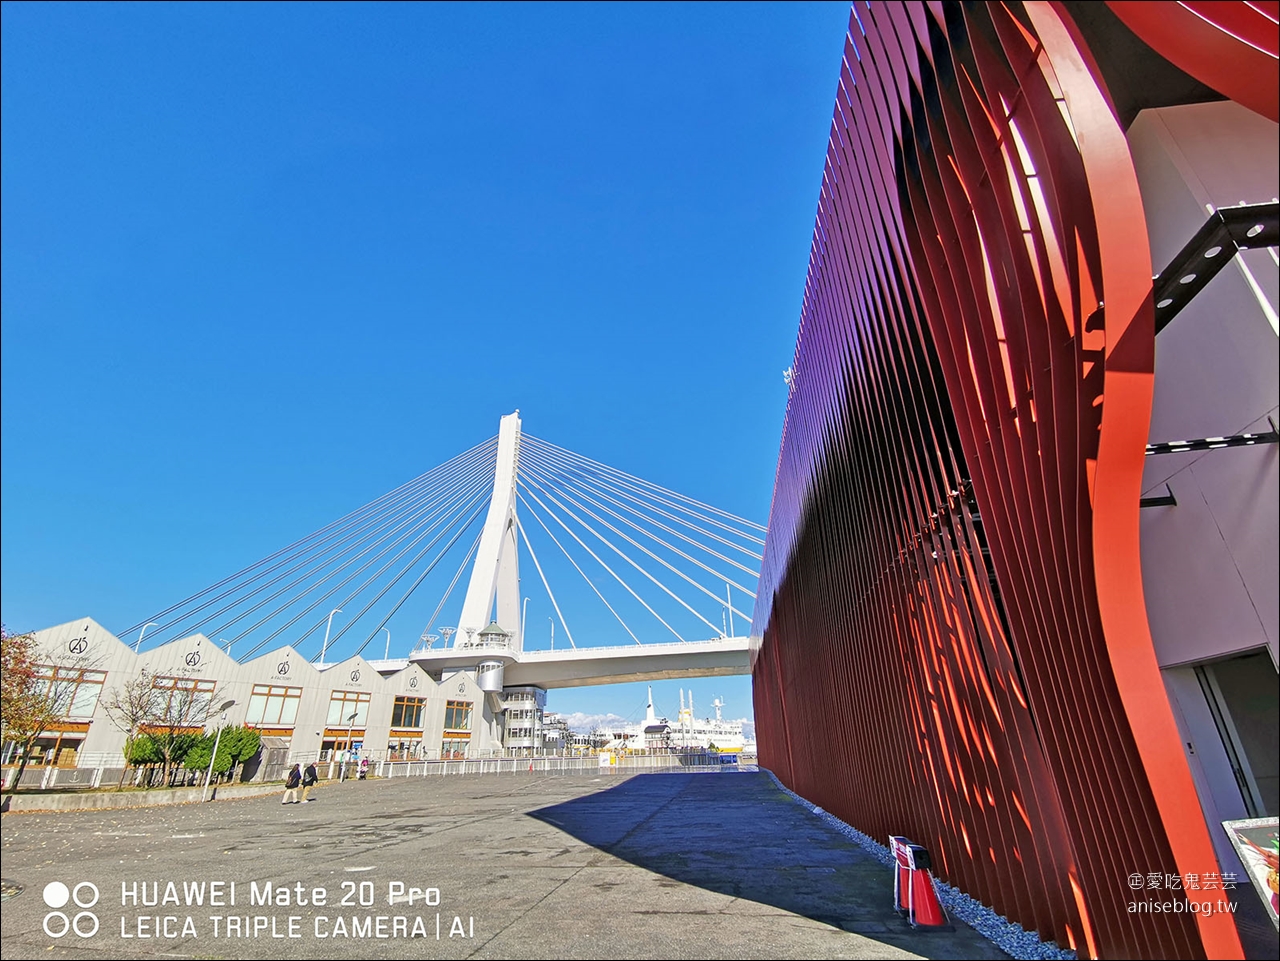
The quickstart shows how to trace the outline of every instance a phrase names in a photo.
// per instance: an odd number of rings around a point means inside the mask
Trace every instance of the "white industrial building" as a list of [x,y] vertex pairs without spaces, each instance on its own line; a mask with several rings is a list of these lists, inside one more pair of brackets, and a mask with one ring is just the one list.
[[[404,660],[370,661],[358,656],[320,667],[288,645],[241,663],[200,633],[138,653],[90,618],[84,618],[33,633],[42,666],[55,671],[68,707],[65,719],[44,732],[31,763],[65,767],[120,764],[126,735],[104,709],[112,691],[147,669],[157,686],[190,687],[206,695],[214,709],[231,699],[226,724],[251,726],[287,745],[290,757],[325,760],[349,748],[375,760],[408,760],[491,756],[503,753],[504,703],[500,697],[484,697],[472,672],[460,670],[434,678],[418,665]],[[540,729],[545,693],[520,690],[509,692],[520,701],[521,729]],[[15,763],[15,745],[6,744],[4,763]],[[210,729],[222,723],[217,711],[206,723]],[[536,745],[523,735],[519,747],[529,750]]]

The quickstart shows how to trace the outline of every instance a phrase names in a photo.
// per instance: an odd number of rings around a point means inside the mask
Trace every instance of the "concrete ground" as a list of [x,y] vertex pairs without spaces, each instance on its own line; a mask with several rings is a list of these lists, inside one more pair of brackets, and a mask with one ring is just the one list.
[[[4,815],[1,830],[5,886],[0,939],[3,957],[368,958],[396,957],[491,958],[1002,958],[1001,951],[961,923],[953,933],[915,933],[891,910],[891,873],[778,789],[764,773],[575,776],[505,775],[356,782],[320,787],[316,803],[281,806],[278,796],[152,809]],[[236,906],[210,906],[211,881],[235,882]],[[252,904],[255,889],[262,894],[270,881],[274,903]],[[145,904],[164,895],[170,881],[176,903]],[[204,883],[204,905],[187,903]],[[325,889],[326,905],[315,906],[314,888]],[[424,890],[408,904],[409,888]]]

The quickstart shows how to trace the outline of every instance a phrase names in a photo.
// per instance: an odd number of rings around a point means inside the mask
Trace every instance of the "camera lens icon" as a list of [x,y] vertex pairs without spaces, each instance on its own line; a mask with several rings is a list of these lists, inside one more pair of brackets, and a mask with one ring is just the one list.
[[81,938],[93,937],[97,932],[100,924],[96,914],[88,910],[82,910],[72,916],[60,910],[71,903],[82,909],[92,908],[98,902],[100,895],[98,888],[91,882],[79,882],[72,888],[60,881],[52,881],[43,888],[42,897],[47,906],[53,910],[46,914],[42,926],[47,936],[58,939],[73,931]]

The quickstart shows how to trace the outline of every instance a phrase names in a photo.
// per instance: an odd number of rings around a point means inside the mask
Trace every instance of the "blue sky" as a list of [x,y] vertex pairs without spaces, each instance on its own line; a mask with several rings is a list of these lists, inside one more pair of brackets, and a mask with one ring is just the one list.
[[[496,433],[499,416],[519,407],[529,433],[761,523],[767,519],[792,350],[849,6],[841,2],[739,5],[3,4],[2,166],[3,620],[12,629],[36,629],[87,615],[118,631],[241,568]],[[551,707],[565,712],[642,714],[645,689],[635,685],[551,693]],[[700,715],[721,695],[731,717],[750,713],[749,678],[694,680]],[[677,682],[655,687],[660,710],[675,715]],[[407,643],[413,617],[392,630]]]

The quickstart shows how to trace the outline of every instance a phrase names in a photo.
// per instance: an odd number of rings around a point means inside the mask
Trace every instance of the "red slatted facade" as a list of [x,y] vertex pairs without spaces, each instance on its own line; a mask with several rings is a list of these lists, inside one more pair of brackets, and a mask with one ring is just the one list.
[[[933,850],[938,875],[1046,938],[1099,957],[1240,957],[1232,921],[1180,913],[1129,914],[1130,876],[1218,870],[1152,650],[1142,594],[1137,511],[1153,379],[1154,341],[1148,244],[1133,164],[1090,52],[1060,4],[856,3],[851,21],[822,186],[755,623],[754,691],[761,761],[793,789],[880,840],[901,833]],[[1182,891],[1142,891],[1143,900],[1184,898]]]

